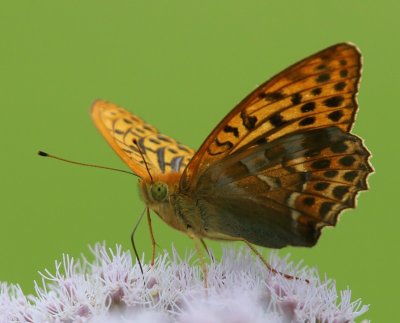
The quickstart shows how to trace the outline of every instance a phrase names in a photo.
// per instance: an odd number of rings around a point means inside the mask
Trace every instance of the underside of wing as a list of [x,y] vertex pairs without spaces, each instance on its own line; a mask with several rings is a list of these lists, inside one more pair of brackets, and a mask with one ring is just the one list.
[[356,196],[359,191],[368,189],[366,180],[372,169],[368,161],[370,154],[359,138],[336,127],[311,130],[307,133],[289,134],[272,142],[260,145],[238,153],[215,164],[205,171],[200,180],[196,196],[202,212],[203,221],[209,238],[218,238],[221,234],[234,238],[243,238],[258,245],[275,248],[280,248],[287,245],[302,246],[313,246],[317,241],[324,226],[334,226],[341,211],[347,208],[355,207]]
[[107,141],[124,162],[129,166],[132,171],[142,178],[150,178],[145,166],[144,158],[152,174],[175,172],[179,173],[183,171],[193,155],[194,151],[171,138],[158,132],[158,130],[141,119],[122,108],[112,103],[102,100],[98,100],[93,103],[91,114],[95,124]]
[[357,107],[356,97],[360,75],[361,63],[361,55],[355,46],[345,43],[341,43],[328,48],[305,59],[291,66],[260,86],[234,108],[220,123],[212,132],[192,159],[182,176],[181,185],[182,190],[188,192],[194,192],[202,173],[210,166],[231,155],[249,148],[271,142],[287,135],[300,132],[305,133],[311,130],[335,126],[346,132],[350,131],[354,120]]

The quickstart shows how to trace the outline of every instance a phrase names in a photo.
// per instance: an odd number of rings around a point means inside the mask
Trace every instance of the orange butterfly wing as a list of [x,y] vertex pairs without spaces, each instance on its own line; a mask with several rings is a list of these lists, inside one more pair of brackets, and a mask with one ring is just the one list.
[[93,103],[91,111],[92,118],[95,124],[112,148],[129,167],[133,172],[143,179],[150,179],[142,157],[137,146],[138,144],[152,175],[173,172],[181,173],[185,168],[194,153],[194,151],[171,138],[162,134],[154,127],[122,108],[112,103],[102,100],[98,100]]
[[278,248],[288,245],[311,246],[317,242],[322,227],[335,224],[342,209],[355,206],[355,199],[358,191],[367,189],[367,176],[373,171],[368,159],[370,155],[360,138],[349,133],[354,122],[357,106],[356,98],[361,67],[361,56],[356,47],[350,44],[342,43],[328,48],[293,65],[260,86],[234,108],[209,135],[196,154],[189,148],[162,134],[139,118],[119,107],[105,101],[96,101],[92,109],[93,120],[110,145],[134,172],[141,177],[148,179],[144,158],[152,174],[177,172],[181,174],[178,191],[174,198],[175,213],[188,216],[183,221],[196,221],[196,227],[191,226],[197,235],[214,239],[244,239],[259,245]]
[[342,43],[330,47],[315,54],[291,66],[260,86],[237,105],[217,126],[206,139],[184,172],[182,180],[182,186],[190,190],[194,189],[201,174],[208,166],[236,152],[261,143],[270,142],[287,134],[312,129],[334,126],[338,127],[345,131],[349,131],[353,123],[357,109],[356,96],[360,77],[361,63],[361,55],[355,46],[346,43]]
[[233,109],[208,136],[185,170],[180,181],[180,191],[195,201],[201,211],[206,237],[213,238],[245,239],[259,245],[278,248],[288,245],[311,246],[317,242],[322,227],[336,224],[338,216],[343,209],[355,206],[355,199],[358,192],[367,189],[366,177],[373,171],[368,161],[370,154],[359,138],[349,133],[354,122],[357,106],[356,98],[361,68],[361,55],[355,46],[345,43],[332,46],[293,65],[260,86]]

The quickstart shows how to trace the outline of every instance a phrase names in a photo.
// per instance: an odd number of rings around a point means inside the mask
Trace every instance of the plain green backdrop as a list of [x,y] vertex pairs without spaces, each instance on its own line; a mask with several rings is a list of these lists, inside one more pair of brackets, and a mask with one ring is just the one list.
[[[346,210],[336,228],[325,230],[317,246],[311,249],[286,248],[280,254],[291,253],[294,260],[304,259],[306,265],[319,267],[320,273],[336,279],[339,290],[350,286],[354,299],[359,298],[372,307],[364,317],[379,322],[393,321],[398,304],[399,276],[399,236],[400,214],[398,210],[399,193],[400,63],[399,22],[400,2],[396,1],[191,1],[165,0],[161,1],[49,0],[34,1],[2,0],[0,4],[0,94],[1,127],[0,208],[0,281],[20,283],[26,292],[33,292],[33,280],[39,278],[37,270],[54,269],[54,260],[67,253],[77,256],[82,252],[88,254],[87,245],[105,240],[110,247],[118,243],[130,249],[129,237],[132,226],[142,209],[135,178],[117,173],[80,167],[40,158],[35,154],[39,148],[74,160],[124,168],[123,164],[95,129],[89,117],[89,107],[95,98],[103,98],[122,105],[171,136],[196,149],[213,127],[239,101],[260,83],[294,62],[337,42],[350,41],[358,45],[365,57],[359,100],[360,109],[353,133],[362,136],[373,155],[372,162],[377,172],[369,180],[370,190],[359,195],[357,210]],[[193,245],[191,241],[153,217],[156,238],[161,248],[170,248],[172,243],[182,252]],[[137,235],[137,246],[141,251],[150,252],[150,241],[147,227],[144,222]],[[212,243],[213,249],[220,250],[220,243]]]

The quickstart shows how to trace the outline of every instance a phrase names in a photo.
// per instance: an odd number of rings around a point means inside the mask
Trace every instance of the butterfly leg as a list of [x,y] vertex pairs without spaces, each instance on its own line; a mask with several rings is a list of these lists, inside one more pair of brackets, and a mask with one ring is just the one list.
[[[263,256],[256,248],[256,247],[251,244],[251,243],[244,239],[239,239],[242,241],[247,244],[247,245],[257,256],[264,264],[268,269],[268,270],[274,274],[278,274],[288,279],[292,280],[295,279],[297,280],[301,278],[298,278],[298,277],[283,273],[278,271],[271,266]],[[308,283],[310,282],[306,279],[305,281]]]
[[135,233],[144,215],[144,213],[146,209],[144,209],[141,214],[139,218],[134,226],[134,227],[131,234],[131,241],[132,245],[137,261],[138,262],[141,273],[143,274],[143,270],[138,253],[135,245],[134,238]]
[[[204,286],[206,290],[208,287],[208,279],[207,270],[203,253],[201,248],[200,243],[206,248],[207,248],[205,245],[204,240],[199,238],[191,232],[188,233],[189,236],[194,242],[197,253],[198,253],[201,266],[203,272]],[[209,250],[207,249],[206,249],[207,251]]]
[[200,239],[200,241],[206,251],[206,252],[212,261],[213,257],[208,248],[204,240],[205,239]]
[[150,210],[151,209],[147,208],[147,219],[149,227],[152,244],[152,251],[151,266],[155,265],[154,264],[155,258],[156,242],[154,236],[150,214]]

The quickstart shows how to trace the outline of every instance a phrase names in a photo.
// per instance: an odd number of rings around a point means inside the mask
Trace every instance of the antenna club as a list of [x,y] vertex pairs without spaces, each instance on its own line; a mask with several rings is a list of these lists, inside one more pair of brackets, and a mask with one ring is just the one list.
[[39,156],[48,157],[48,154],[46,152],[42,151],[38,151],[38,154]]

